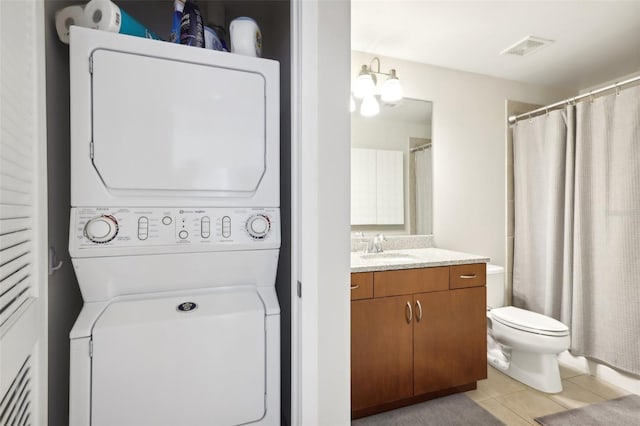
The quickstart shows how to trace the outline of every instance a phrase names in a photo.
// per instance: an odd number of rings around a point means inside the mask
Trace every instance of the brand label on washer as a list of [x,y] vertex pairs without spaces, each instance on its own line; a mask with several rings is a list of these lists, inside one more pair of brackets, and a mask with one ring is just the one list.
[[179,304],[176,309],[181,312],[189,312],[194,310],[197,309],[197,304],[193,302],[182,302],[184,303]]

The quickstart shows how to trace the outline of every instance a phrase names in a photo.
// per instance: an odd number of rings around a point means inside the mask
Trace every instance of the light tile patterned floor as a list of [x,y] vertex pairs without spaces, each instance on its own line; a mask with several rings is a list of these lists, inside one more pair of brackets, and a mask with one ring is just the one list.
[[563,366],[560,367],[563,386],[563,392],[556,394],[545,394],[529,387],[517,381],[489,366],[487,379],[478,382],[478,388],[473,391],[465,392],[468,396],[499,419],[509,426],[537,425],[533,418],[584,406],[629,394],[630,393],[593,377]]

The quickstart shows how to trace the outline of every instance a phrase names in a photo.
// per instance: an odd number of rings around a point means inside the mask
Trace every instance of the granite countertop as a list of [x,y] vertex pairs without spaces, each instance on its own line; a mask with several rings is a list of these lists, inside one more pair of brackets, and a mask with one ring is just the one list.
[[435,248],[420,248],[418,249],[386,250],[384,252],[376,254],[365,254],[361,252],[351,252],[351,272],[365,272],[433,267],[477,263],[488,263],[490,258],[483,256]]

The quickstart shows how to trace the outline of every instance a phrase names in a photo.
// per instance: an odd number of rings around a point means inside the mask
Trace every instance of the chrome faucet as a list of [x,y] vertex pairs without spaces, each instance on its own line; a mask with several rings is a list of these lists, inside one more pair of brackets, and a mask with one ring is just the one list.
[[372,241],[363,240],[365,239],[365,237],[364,232],[360,231],[355,233],[355,237],[361,240],[356,243],[364,245],[364,247],[362,251],[364,253],[371,253],[372,247],[373,249],[372,242]]
[[[367,240],[362,241],[358,242],[364,245],[363,253],[383,253],[382,242],[387,241],[385,237],[382,233],[378,233],[378,234],[374,236]],[[359,238],[364,239],[365,237],[363,232],[356,232],[355,237]]]
[[385,237],[382,233],[378,233],[372,240],[372,248],[373,248],[372,252],[375,253],[381,253],[383,252],[382,243],[383,241],[387,241]]

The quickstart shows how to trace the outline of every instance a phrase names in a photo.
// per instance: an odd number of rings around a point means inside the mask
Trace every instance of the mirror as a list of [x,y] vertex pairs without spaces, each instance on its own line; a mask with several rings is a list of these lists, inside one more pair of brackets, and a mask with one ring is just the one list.
[[362,117],[357,110],[351,113],[351,137],[352,159],[351,182],[351,232],[382,232],[390,234],[432,234],[432,151],[431,144],[432,102],[405,98],[400,101],[390,104],[380,103],[380,113],[372,117]]

